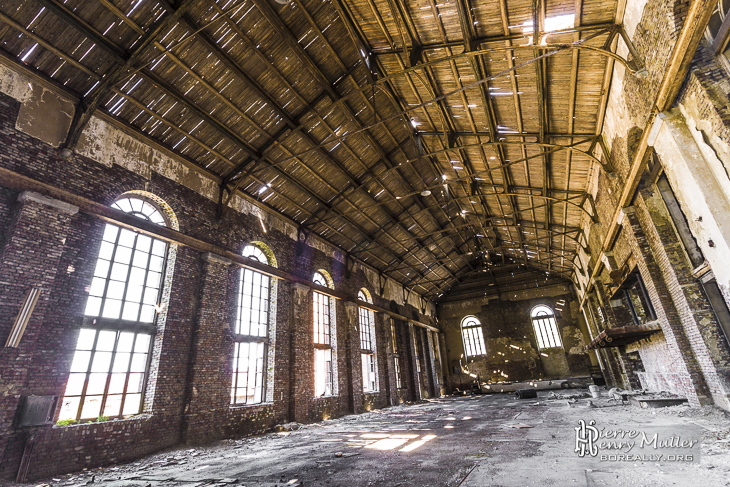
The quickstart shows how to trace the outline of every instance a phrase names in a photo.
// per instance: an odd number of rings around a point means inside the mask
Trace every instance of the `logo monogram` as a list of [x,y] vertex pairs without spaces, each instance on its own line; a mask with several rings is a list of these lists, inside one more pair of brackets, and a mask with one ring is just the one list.
[[575,453],[582,457],[586,456],[586,454],[595,457],[598,453],[598,449],[595,443],[599,436],[599,430],[594,425],[597,423],[592,419],[587,426],[584,420],[579,420],[579,426],[574,428],[576,433]]

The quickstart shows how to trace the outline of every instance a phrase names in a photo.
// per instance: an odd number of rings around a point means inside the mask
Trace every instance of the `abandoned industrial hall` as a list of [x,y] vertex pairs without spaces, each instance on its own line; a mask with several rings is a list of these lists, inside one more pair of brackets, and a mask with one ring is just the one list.
[[[0,485],[222,486],[730,485],[730,1],[718,0],[5,0],[0,2]],[[642,445],[605,443],[629,432],[643,435]]]

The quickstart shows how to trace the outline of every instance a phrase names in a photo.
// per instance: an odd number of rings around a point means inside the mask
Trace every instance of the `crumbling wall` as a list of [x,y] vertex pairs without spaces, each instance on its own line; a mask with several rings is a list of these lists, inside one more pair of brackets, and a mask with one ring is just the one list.
[[[554,379],[589,375],[590,361],[584,347],[589,341],[581,331],[578,316],[579,308],[567,286],[551,286],[505,294],[499,298],[444,302],[438,308],[440,326],[445,336],[449,369],[447,390],[468,388],[475,379],[485,382],[525,381],[541,379]],[[562,343],[560,348],[539,349],[530,315],[532,309],[541,303],[555,310],[555,316]],[[473,315],[481,322],[486,348],[486,356],[466,357],[461,332],[461,320],[468,315]]]

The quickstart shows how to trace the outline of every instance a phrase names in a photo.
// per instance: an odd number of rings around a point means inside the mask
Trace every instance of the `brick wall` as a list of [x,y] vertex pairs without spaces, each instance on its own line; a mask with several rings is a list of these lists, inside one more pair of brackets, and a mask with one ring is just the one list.
[[[449,369],[447,391],[459,387],[469,387],[473,379],[466,374],[453,374],[453,367],[458,366],[460,361],[474,374],[478,375],[482,382],[517,381],[585,376],[589,374],[590,361],[583,348],[590,340],[582,334],[578,320],[578,308],[573,297],[563,285],[552,290],[548,288],[528,291],[531,297],[518,300],[494,299],[485,304],[462,302],[452,302],[441,306],[439,318],[446,340],[447,350],[445,356]],[[533,308],[541,303],[555,310],[556,323],[562,340],[562,348],[539,350],[532,324],[530,313]],[[461,356],[465,353],[461,333],[461,320],[468,315],[474,315],[481,322],[487,354],[466,360]]]
[[[105,224],[101,220],[85,214],[65,212],[51,205],[18,199],[19,192],[0,187],[0,247],[2,254],[0,268],[0,340],[4,344],[28,286],[41,285],[43,292],[19,348],[0,348],[0,479],[15,479],[26,443],[33,434],[35,444],[29,467],[29,479],[129,460],[183,442],[197,442],[258,433],[290,420],[312,421],[350,413],[353,393],[363,389],[347,366],[345,350],[358,336],[348,336],[343,303],[333,299],[337,354],[337,396],[315,399],[311,390],[312,370],[311,292],[305,293],[303,302],[297,301],[293,284],[276,280],[275,326],[272,330],[266,401],[262,405],[229,407],[232,363],[231,325],[235,314],[238,267],[210,260],[188,247],[174,246],[170,254],[163,304],[154,341],[143,414],[126,419],[67,426],[18,427],[15,420],[18,403],[24,395],[63,395]],[[108,167],[80,156],[60,160],[55,149],[15,129],[18,102],[0,94],[0,166],[56,186],[109,206],[123,192],[142,189],[163,199],[177,216],[181,232],[239,253],[250,241],[263,241],[273,250],[279,267],[309,280],[317,269],[325,269],[332,275],[336,289],[355,295],[359,289],[367,286],[377,305],[391,308],[422,321],[433,321],[410,306],[401,306],[382,299],[359,266],[348,269],[341,258],[306,244],[300,245],[277,229],[262,229],[257,217],[230,211],[218,222],[214,203],[189,189],[153,172],[148,179],[116,165]],[[389,385],[395,382],[385,343],[390,338],[389,321],[376,313],[376,333],[380,390],[361,399],[362,408],[372,408],[400,402],[398,397],[391,400]],[[402,363],[408,400],[413,399],[414,382],[408,380],[408,364]],[[409,352],[405,347],[401,354],[404,363]]]

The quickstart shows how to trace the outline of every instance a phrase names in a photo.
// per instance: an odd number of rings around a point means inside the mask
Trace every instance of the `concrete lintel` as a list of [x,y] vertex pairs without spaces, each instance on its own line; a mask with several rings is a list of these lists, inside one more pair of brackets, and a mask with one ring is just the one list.
[[214,262],[226,265],[232,264],[232,261],[218,254],[210,252],[206,252],[201,256],[202,260],[208,262]]
[[294,282],[293,284],[292,282],[292,290],[303,293],[308,293],[311,289],[310,287],[304,284],[298,282]]
[[59,200],[48,197],[36,192],[30,191],[24,191],[18,196],[18,201],[21,202],[32,201],[43,205],[52,207],[71,215],[78,213],[80,207]]

